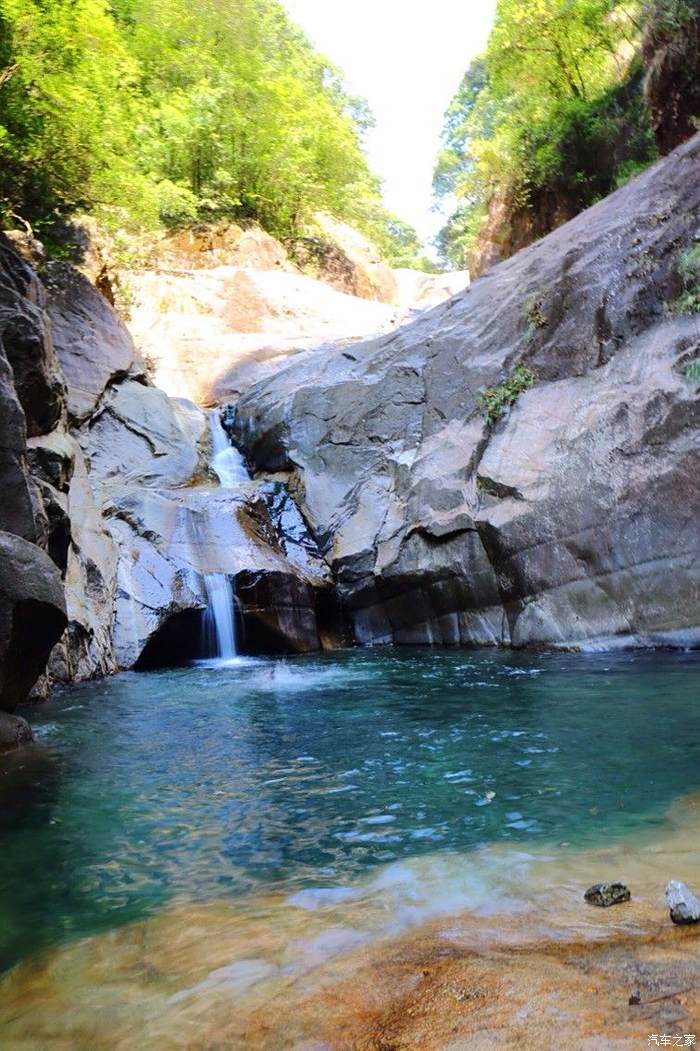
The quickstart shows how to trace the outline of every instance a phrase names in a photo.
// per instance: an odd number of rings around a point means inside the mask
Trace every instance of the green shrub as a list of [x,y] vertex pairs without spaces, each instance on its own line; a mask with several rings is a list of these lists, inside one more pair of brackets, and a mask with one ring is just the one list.
[[504,383],[484,389],[479,396],[479,402],[487,417],[490,424],[496,423],[517,399],[519,395],[533,386],[536,380],[535,373],[525,365],[517,365]]
[[685,314],[700,313],[700,245],[694,245],[681,253],[678,260],[677,269],[683,283],[683,291],[676,301],[675,306],[675,313]]
[[700,358],[696,358],[687,365],[686,370],[686,377],[692,382],[700,386]]

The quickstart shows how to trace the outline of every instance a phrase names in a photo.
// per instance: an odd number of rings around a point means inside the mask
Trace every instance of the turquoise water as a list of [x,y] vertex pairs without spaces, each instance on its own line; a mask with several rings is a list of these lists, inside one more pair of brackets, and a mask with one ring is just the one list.
[[309,887],[344,887],[373,867],[407,856],[463,851],[504,840],[590,846],[659,823],[671,799],[700,787],[700,654],[567,655],[386,650],[360,651],[287,661],[241,660],[226,667],[207,665],[120,677],[63,691],[52,703],[31,712],[39,744],[0,763],[0,965],[6,966],[42,946],[113,927],[156,910],[175,898],[198,901]]

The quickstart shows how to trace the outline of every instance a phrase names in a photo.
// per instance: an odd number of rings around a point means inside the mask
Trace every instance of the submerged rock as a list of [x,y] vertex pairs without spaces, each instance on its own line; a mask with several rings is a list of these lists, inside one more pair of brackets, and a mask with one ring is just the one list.
[[24,718],[4,711],[0,711],[0,754],[6,752],[14,750],[24,744],[29,743],[33,740],[33,734],[30,725]]
[[670,917],[673,923],[680,925],[694,924],[700,921],[700,901],[693,893],[686,884],[680,881],[671,880],[667,885],[665,892],[665,898],[670,911]]
[[613,905],[629,901],[631,897],[630,891],[624,884],[617,882],[611,883],[603,883],[594,885],[587,889],[583,897],[589,904],[601,907],[609,907]]

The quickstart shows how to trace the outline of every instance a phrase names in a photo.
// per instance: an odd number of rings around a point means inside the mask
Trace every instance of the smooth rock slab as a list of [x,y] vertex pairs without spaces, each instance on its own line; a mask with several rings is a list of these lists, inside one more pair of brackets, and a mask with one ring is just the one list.
[[670,917],[673,923],[680,925],[686,925],[700,922],[700,901],[684,882],[672,880],[667,885],[665,892],[665,898],[670,910]]
[[629,901],[631,896],[630,891],[624,884],[617,882],[611,883],[604,883],[593,885],[585,892],[584,897],[587,903],[600,907],[609,907],[613,905]]

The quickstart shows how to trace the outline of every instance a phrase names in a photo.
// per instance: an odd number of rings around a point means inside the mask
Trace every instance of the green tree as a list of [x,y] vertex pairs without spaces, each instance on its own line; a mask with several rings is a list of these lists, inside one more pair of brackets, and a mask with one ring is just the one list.
[[81,0],[41,3],[36,0],[2,0],[0,31],[3,79],[0,89],[0,196],[6,208],[36,220],[97,202],[116,203],[127,184],[132,208],[142,207],[143,182],[130,150],[136,99],[136,68],[121,41],[114,21],[102,0]]
[[438,199],[456,202],[453,215],[440,236],[441,249],[452,265],[465,265],[491,201],[506,201],[511,211],[530,207],[545,195],[565,197],[570,208],[581,209],[612,189],[634,165],[646,164],[656,155],[641,90],[641,3],[622,0],[499,0],[494,27],[485,54],[471,66],[445,117],[442,150],[435,165],[434,188]]
[[114,0],[109,8],[100,0],[0,0],[0,195],[6,212],[17,212],[41,226],[81,208],[91,210],[114,225],[174,225],[223,218],[259,223],[277,237],[293,239],[317,209],[376,233],[387,250],[405,251],[406,232],[382,208],[380,183],[370,172],[361,142],[372,119],[365,102],[346,93],[340,72],[316,51],[275,0]]

